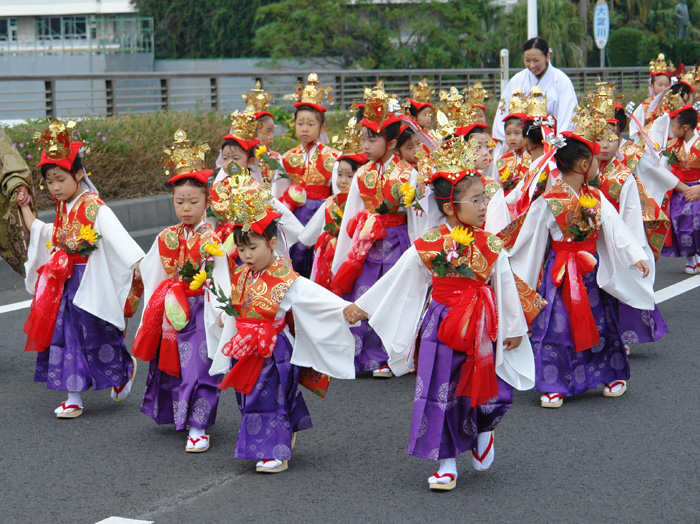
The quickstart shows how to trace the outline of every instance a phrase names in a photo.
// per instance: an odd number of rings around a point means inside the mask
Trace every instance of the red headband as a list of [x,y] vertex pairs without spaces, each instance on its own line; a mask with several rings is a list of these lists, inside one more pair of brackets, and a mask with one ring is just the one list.
[[397,122],[402,120],[391,112],[389,117],[381,123],[381,128],[379,123],[369,121],[366,117],[361,121],[361,125],[370,129],[374,132],[379,134],[390,125]]
[[342,154],[336,158],[336,162],[341,160],[346,159],[352,160],[360,164],[364,164],[368,162],[368,157],[363,153],[358,154],[347,154],[349,155]]
[[[250,229],[254,232],[264,237],[269,243],[270,239],[264,233],[265,229],[271,224],[273,220],[280,218],[282,215],[279,213],[272,211],[268,211],[264,218],[252,223]],[[243,227],[242,224],[235,223],[233,227]]]
[[314,109],[324,114],[327,110],[324,106],[317,104],[306,102],[299,102],[294,104],[294,106],[297,110],[301,109],[305,107],[309,107]]
[[420,102],[415,101],[414,99],[408,98],[407,101],[417,110],[415,111],[419,111],[426,107],[433,108],[434,106],[429,102],[422,103]]
[[167,182],[173,184],[178,181],[187,178],[194,179],[204,184],[208,184],[208,180],[213,174],[213,170],[206,169],[201,171],[182,174],[176,175],[172,177]]
[[594,155],[598,155],[600,152],[600,145],[596,142],[591,142],[576,134],[570,131],[566,131],[561,133],[562,136],[578,141],[588,146]]
[[670,81],[671,77],[671,73],[670,72],[666,72],[652,73],[654,72],[650,73],[650,74],[652,78],[657,76],[661,75],[665,76],[669,78]]
[[669,113],[669,118],[673,118],[677,117],[680,113],[686,110],[693,110],[693,107],[689,105],[686,105],[675,111]]
[[70,172],[73,172],[72,166],[79,151],[83,144],[82,142],[70,142],[70,153],[65,159],[50,159],[42,149],[41,159],[37,166],[40,166],[48,164],[52,164],[62,168]]
[[223,137],[222,136],[222,140],[232,140],[238,143],[245,151],[249,151],[249,150],[262,142],[260,140],[255,138],[248,141],[240,139],[230,134]]
[[487,129],[488,125],[481,123],[477,122],[468,126],[464,126],[459,128],[455,131],[455,136],[465,136],[470,133],[473,129],[478,128]]
[[509,119],[514,118],[518,119],[522,121],[526,121],[528,117],[527,118],[527,114],[523,113],[514,113],[505,116],[502,121],[505,122]]
[[262,117],[264,116],[268,116],[272,118],[274,121],[274,116],[272,113],[264,111],[260,112],[253,113],[257,121],[258,120]]

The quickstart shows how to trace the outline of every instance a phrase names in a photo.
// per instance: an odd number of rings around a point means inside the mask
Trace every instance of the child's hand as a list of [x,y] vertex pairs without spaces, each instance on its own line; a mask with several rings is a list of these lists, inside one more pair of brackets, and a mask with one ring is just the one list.
[[134,279],[139,281],[143,279],[142,278],[140,271],[140,262],[142,261],[139,261],[135,269],[134,270]]
[[520,337],[514,337],[506,338],[503,342],[503,348],[507,351],[517,348],[520,344],[522,340],[522,336],[518,336]]
[[218,318],[217,323],[217,325],[221,328],[225,327],[224,326],[223,313],[221,313]]
[[687,201],[692,202],[697,200],[700,199],[700,185],[696,185],[696,186],[689,187],[684,193],[684,195]]
[[361,309],[353,303],[346,307],[343,312],[347,322],[350,324],[354,324],[362,320],[366,320],[368,317],[367,313]]
[[638,261],[635,265],[643,274],[643,278],[645,278],[649,275],[650,271],[648,267],[644,261]]
[[20,186],[17,190],[17,197],[16,204],[20,207],[28,206],[31,202],[31,196],[28,190],[25,186]]

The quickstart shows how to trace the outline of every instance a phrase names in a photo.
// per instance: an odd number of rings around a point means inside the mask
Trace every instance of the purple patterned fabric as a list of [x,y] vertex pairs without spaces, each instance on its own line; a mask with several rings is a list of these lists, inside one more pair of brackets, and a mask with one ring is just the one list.
[[617,311],[619,322],[618,327],[623,343],[628,345],[632,344],[653,342],[658,340],[668,333],[668,328],[657,306],[652,310],[640,310],[618,301],[618,311]]
[[[672,241],[672,245],[668,246],[664,245],[661,252],[662,256],[673,257],[684,257],[696,254],[700,254],[700,201],[688,202],[682,192],[673,191],[669,204],[669,212],[672,224],[672,228],[670,233]],[[699,182],[688,182],[687,185],[692,186],[697,185]]]
[[449,310],[446,306],[433,301],[428,308],[421,328],[413,411],[409,442],[409,454],[434,460],[453,458],[476,447],[478,433],[492,431],[512,404],[513,388],[498,377],[498,396],[472,409],[470,397],[456,395],[455,391],[459,380],[461,367],[466,359],[466,353],[454,351],[438,340],[437,335],[440,324]]
[[[314,256],[314,247],[307,248],[300,242],[298,242],[290,247],[289,251],[293,269],[306,278],[310,278]],[[314,200],[308,199],[305,205],[295,208],[293,212],[297,219],[305,226],[319,208],[325,204],[325,200]]]
[[78,392],[86,391],[91,387],[96,390],[124,385],[130,379],[133,363],[125,345],[122,332],[115,326],[86,312],[75,306],[73,302],[85,270],[85,264],[74,265],[73,276],[66,281],[50,347],[37,355],[34,382],[47,382],[47,388],[61,391]]
[[312,428],[311,418],[301,393],[298,389],[300,368],[291,364],[292,346],[284,332],[278,336],[272,356],[266,360],[259,377],[251,393],[247,394],[236,393],[242,418],[234,457],[243,459],[268,460],[272,459],[285,460],[291,459],[291,440],[293,432]]
[[[363,265],[362,272],[356,281],[351,292],[344,294],[344,299],[350,302],[354,302],[358,299],[387,272],[391,269],[410,245],[407,227],[404,225],[386,228],[386,237],[375,242],[370,249]],[[387,364],[387,356],[380,339],[366,321],[362,321],[359,326],[350,328],[355,340],[355,368],[357,372],[372,371]]]
[[556,288],[551,277],[552,269],[556,255],[550,251],[547,256],[544,269],[542,282],[538,291],[548,302],[547,306],[541,311],[532,324],[531,342],[535,359],[536,377],[535,389],[545,393],[557,393],[568,396],[579,394],[615,380],[627,380],[630,376],[629,364],[618,328],[619,322],[617,318],[617,300],[599,288],[596,281],[597,268],[582,277],[589,299],[592,312],[600,334],[600,342],[593,348],[579,352],[574,350],[568,315],[563,302],[562,287]]
[[187,326],[177,334],[181,373],[181,377],[174,377],[158,369],[159,351],[150,363],[145,392],[141,411],[159,424],[175,424],[175,430],[183,430],[188,426],[205,429],[214,424],[218,405],[220,390],[218,386],[224,375],[210,376],[208,372],[212,363],[208,356],[204,320],[204,307],[203,296],[188,297],[190,316]]

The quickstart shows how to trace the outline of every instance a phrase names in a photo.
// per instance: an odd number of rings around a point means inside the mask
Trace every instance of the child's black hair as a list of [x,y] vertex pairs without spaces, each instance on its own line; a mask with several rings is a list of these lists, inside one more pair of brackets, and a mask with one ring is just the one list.
[[478,126],[473,128],[463,137],[465,141],[469,141],[469,140],[473,135],[478,134],[486,134],[486,128],[480,127]]
[[577,162],[581,159],[591,159],[593,154],[590,148],[582,142],[570,138],[566,140],[566,145],[558,149],[554,156],[557,166],[562,173],[566,173],[572,170]]
[[615,114],[614,118],[619,121],[618,130],[618,134],[620,135],[626,130],[628,123],[628,119],[626,114],[624,108],[618,108],[615,110]]
[[[71,170],[70,172],[75,180],[77,173],[83,171],[83,164],[82,159],[80,154],[77,154],[72,164]],[[45,180],[49,169],[55,167],[59,167],[55,164],[43,164],[41,167],[41,175]]]
[[694,108],[689,108],[680,112],[676,117],[680,125],[688,125],[690,129],[694,129],[697,127],[698,119],[698,115]]
[[262,236],[251,229],[246,232],[243,231],[242,226],[235,226],[233,233],[234,235],[234,241],[237,246],[246,245],[250,245],[251,243],[250,238],[258,238],[266,240],[269,243],[272,238],[277,236],[278,228],[278,220],[276,219],[271,222],[265,229]]
[[252,158],[253,148],[247,150],[240,145],[236,140],[230,139],[226,139],[223,143],[220,150],[223,154],[224,149],[228,146],[240,149],[242,151],[246,154],[247,159]]
[[436,178],[432,184],[433,193],[441,213],[444,215],[444,205],[456,201],[477,181],[481,182],[481,178],[477,175],[467,175],[460,180],[455,184],[453,190],[453,184],[449,180],[442,178]]
[[504,128],[511,123],[512,123],[516,121],[520,123],[520,125],[521,129],[523,125],[523,121],[521,118],[514,116],[509,116],[504,122]]
[[325,122],[325,113],[320,111],[312,106],[308,105],[302,105],[295,109],[294,117],[294,121],[296,122],[297,116],[300,111],[308,111],[316,114],[320,120],[322,126]]
[[380,137],[384,139],[388,143],[398,138],[401,131],[401,122],[394,122],[386,127],[380,132],[378,133],[369,128],[367,128],[370,137]]
[[670,92],[673,94],[680,94],[683,99],[687,96],[691,96],[692,90],[687,84],[683,83],[677,83],[670,87]]
[[361,122],[363,120],[364,116],[364,106],[360,107],[358,107],[357,110],[355,117],[357,122]]
[[414,118],[412,119],[416,119],[418,115],[421,111],[426,110],[430,111],[431,107],[426,105],[426,106],[421,107],[420,111],[415,105],[414,105],[410,103],[408,105],[409,114]]
[[172,184],[173,191],[175,187],[179,187],[188,185],[192,187],[199,188],[204,190],[205,194],[208,194],[208,184],[202,182],[194,178],[183,178],[176,181]]
[[341,162],[346,162],[351,168],[354,174],[357,171],[362,164],[350,158],[345,157],[340,159]]
[[541,126],[538,125],[536,126],[534,121],[530,120],[524,122],[522,129],[522,137],[529,139],[533,143],[537,144],[541,144],[543,139],[542,131]]
[[413,136],[415,135],[415,131],[408,125],[405,130],[400,133],[397,139],[396,149],[400,148],[404,143],[405,143]]

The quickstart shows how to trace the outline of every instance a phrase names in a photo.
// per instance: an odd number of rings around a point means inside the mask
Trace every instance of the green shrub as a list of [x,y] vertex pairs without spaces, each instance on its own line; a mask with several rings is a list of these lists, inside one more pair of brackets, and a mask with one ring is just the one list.
[[646,34],[637,28],[625,27],[611,31],[606,50],[610,62],[609,67],[616,67],[634,66],[638,65],[638,46]]

